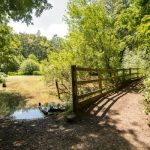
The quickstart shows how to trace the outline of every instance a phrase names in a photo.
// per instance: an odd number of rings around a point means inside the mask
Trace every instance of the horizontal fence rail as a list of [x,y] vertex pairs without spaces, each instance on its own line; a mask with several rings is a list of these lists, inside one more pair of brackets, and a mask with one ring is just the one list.
[[139,79],[143,77],[143,75],[140,70],[140,68],[118,69],[107,69],[95,68],[97,69],[91,68],[86,68],[78,67],[74,65],[71,66],[72,84],[72,89],[73,107],[73,111],[76,113],[84,108],[87,104],[89,104],[94,101],[99,99],[101,97],[125,84],[134,80],[135,80]]

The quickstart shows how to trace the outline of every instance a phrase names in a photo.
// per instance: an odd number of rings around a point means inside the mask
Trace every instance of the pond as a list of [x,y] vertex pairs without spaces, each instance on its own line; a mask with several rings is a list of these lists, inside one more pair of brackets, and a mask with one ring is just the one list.
[[39,119],[44,118],[45,115],[37,108],[31,108],[27,109],[23,109],[17,110],[10,115],[10,118],[16,120],[21,120],[19,119],[24,120],[28,120]]
[[66,110],[66,107],[62,104],[56,103],[58,104],[53,103],[49,103],[45,104],[38,103],[31,108],[26,106],[26,97],[23,96],[19,93],[15,93],[9,92],[3,91],[5,92],[0,92],[0,118],[8,118],[16,120],[27,120],[40,119],[44,118],[44,116],[53,114],[61,112]]

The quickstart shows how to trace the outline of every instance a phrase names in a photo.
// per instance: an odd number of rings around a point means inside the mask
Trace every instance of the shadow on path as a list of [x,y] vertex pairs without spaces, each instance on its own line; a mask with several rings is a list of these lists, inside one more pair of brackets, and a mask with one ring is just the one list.
[[[42,120],[39,120],[24,122],[23,121],[19,122],[18,121],[12,122],[9,120],[0,119],[0,149],[4,150],[8,150],[12,149],[19,150],[33,149],[42,150],[74,150],[133,150],[138,149],[132,143],[122,136],[123,132],[128,132],[135,135],[132,130],[128,131],[119,130],[115,124],[113,125],[109,123],[110,121],[117,124],[121,120],[117,119],[113,120],[105,115],[110,109],[119,99],[119,98],[126,94],[129,90],[134,92],[134,83],[132,88],[127,88],[117,93],[113,93],[106,97],[105,96],[105,101],[101,104],[103,99],[101,99],[95,103],[87,111],[87,112],[78,118],[78,120],[72,124],[69,124],[64,121],[63,117],[59,115],[57,116],[51,116],[46,118]],[[149,150],[149,147],[142,142],[140,150],[142,149]],[[113,116],[119,115],[119,112],[115,111],[112,111],[111,114]],[[96,106],[98,106],[97,110],[92,113],[88,113]],[[102,111],[102,115],[97,117],[98,111]],[[103,110],[104,106],[107,109]]]
[[93,113],[91,114],[96,115],[101,111],[102,111],[101,118],[102,119],[108,112],[115,103],[128,93],[138,93],[142,87],[142,81],[136,81],[138,82],[133,82],[127,86],[127,87],[114,92],[111,92],[105,96],[96,101],[92,104],[86,109],[83,111],[87,114],[88,113]]

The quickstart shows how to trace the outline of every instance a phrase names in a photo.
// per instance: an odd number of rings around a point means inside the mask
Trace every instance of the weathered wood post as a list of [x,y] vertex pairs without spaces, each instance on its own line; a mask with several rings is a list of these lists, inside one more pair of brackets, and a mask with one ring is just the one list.
[[72,93],[73,107],[73,112],[76,113],[77,113],[77,106],[78,102],[77,97],[77,72],[76,65],[72,65],[71,68],[72,83]]
[[60,94],[59,89],[58,82],[59,81],[55,80],[57,90],[58,96],[59,100],[60,98]]

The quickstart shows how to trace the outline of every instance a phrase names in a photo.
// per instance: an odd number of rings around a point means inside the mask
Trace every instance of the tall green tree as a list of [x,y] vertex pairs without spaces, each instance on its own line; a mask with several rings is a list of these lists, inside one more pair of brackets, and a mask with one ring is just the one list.
[[[1,0],[0,5],[0,68],[2,71],[17,70],[13,68],[19,68],[15,64],[19,64],[18,61],[20,58],[19,52],[20,52],[18,48],[19,46],[19,42],[18,38],[14,35],[11,28],[7,26],[8,21],[11,19],[15,21],[21,21],[26,23],[27,24],[31,24],[32,22],[32,18],[33,14],[37,17],[39,17],[42,13],[43,11],[51,8],[52,7],[51,4],[49,4],[47,0],[2,0],[4,1]],[[13,67],[12,64],[14,64],[15,65]]]
[[1,25],[0,23],[0,70],[3,71],[7,72],[10,68],[10,70],[14,69],[12,68],[17,69],[18,66],[17,66],[19,59],[18,59],[20,55],[19,47],[20,43],[17,37],[13,34],[12,30],[13,29],[8,26],[4,25]]
[[21,43],[20,47],[22,55],[26,58],[31,54],[33,54],[40,60],[46,59],[47,57],[47,53],[48,53],[53,50],[53,47],[52,42],[45,37],[40,35],[41,34],[29,34],[21,33],[17,35]]
[[74,0],[74,1],[68,4],[68,11],[69,17],[67,20],[69,27],[70,32],[68,38],[68,40],[70,44],[68,44],[70,49],[71,48],[73,51],[77,51],[77,58],[81,56],[82,62],[86,62],[84,64],[91,66],[98,67],[111,68],[117,65],[118,66],[119,65],[119,61],[118,57],[120,49],[120,47],[114,32],[114,21],[112,17],[110,17],[109,13],[107,10],[105,1],[96,1],[78,0]]
[[[122,61],[124,58],[124,53],[126,58],[127,57],[127,53],[129,50],[129,58],[130,56],[130,51],[132,51],[131,53],[136,54],[134,55],[138,54],[136,58],[141,57],[140,59],[147,60],[147,62],[144,62],[149,64],[149,56],[150,46],[148,41],[150,40],[149,38],[150,36],[149,34],[150,30],[150,23],[149,25],[150,19],[149,21],[150,15],[150,2],[147,0],[136,0],[130,1],[132,0],[128,0],[124,1],[126,2],[125,4],[123,0],[119,0],[119,1],[115,3],[115,22],[116,34],[121,44],[122,42],[121,59]],[[126,64],[128,64],[127,61]],[[144,65],[147,66],[149,65]]]
[[52,38],[51,40],[53,47],[55,51],[59,51],[62,50],[63,45],[64,41],[63,38],[59,37],[56,33]]

